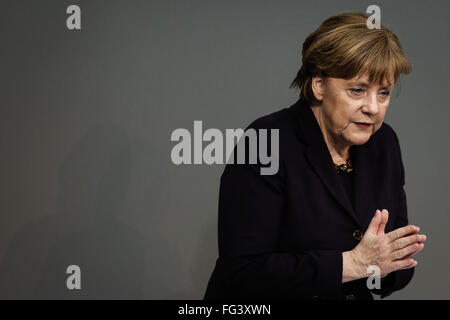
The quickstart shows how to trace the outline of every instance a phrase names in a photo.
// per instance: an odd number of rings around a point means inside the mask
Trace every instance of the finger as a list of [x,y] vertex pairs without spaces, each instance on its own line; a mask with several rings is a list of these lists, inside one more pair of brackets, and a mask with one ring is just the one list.
[[388,221],[389,215],[389,214],[388,210],[384,209],[381,212],[381,221],[379,225],[377,234],[380,235],[384,234],[386,225]]
[[405,258],[409,258],[415,255],[424,248],[424,244],[422,243],[418,244],[421,246],[415,251],[406,256]]
[[369,232],[375,235],[377,235],[378,230],[380,222],[381,222],[381,211],[377,209],[367,229]]
[[417,261],[411,258],[406,258],[404,259],[395,261],[394,265],[396,270],[402,270],[411,268],[416,266],[418,263]]
[[426,236],[423,234],[415,234],[413,235],[407,236],[400,238],[396,240],[391,243],[391,247],[392,251],[398,250],[403,248],[411,244],[416,242],[419,243],[426,241]]
[[400,228],[399,228],[388,233],[386,235],[390,243],[398,239],[399,238],[412,234],[417,233],[420,229],[419,227],[412,225],[407,225],[407,226]]
[[404,258],[408,256],[409,255],[414,254],[414,253],[419,251],[419,250],[423,249],[424,245],[422,244],[416,243],[414,243],[402,249],[392,252],[392,256],[394,259],[395,260],[399,260]]

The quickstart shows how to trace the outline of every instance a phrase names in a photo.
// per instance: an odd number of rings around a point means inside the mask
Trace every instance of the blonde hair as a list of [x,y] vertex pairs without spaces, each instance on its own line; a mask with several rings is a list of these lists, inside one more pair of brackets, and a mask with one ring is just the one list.
[[311,103],[315,101],[311,86],[312,78],[316,76],[330,77],[348,79],[368,73],[370,82],[380,83],[386,78],[388,82],[392,76],[395,84],[402,73],[407,74],[411,71],[410,63],[403,53],[399,40],[395,34],[383,26],[379,29],[369,29],[366,22],[368,17],[361,13],[342,13],[330,17],[323,22],[316,31],[309,35],[303,43],[302,52],[302,65],[291,85],[290,88],[298,87],[301,91],[299,96]]

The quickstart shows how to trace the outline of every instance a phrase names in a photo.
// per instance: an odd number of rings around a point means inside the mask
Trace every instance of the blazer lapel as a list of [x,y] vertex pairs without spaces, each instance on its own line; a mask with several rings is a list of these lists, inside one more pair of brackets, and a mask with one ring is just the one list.
[[352,156],[354,167],[354,178],[355,198],[354,207],[355,205],[355,210],[361,223],[362,231],[366,230],[375,212],[371,212],[373,200],[375,196],[376,187],[376,174],[375,170],[376,166],[374,155],[369,150],[371,140],[362,145],[356,146],[352,146]]
[[[345,190],[334,167],[333,161],[326,144],[323,135],[311,109],[305,101],[301,99],[290,108],[299,122],[298,131],[299,138],[307,145],[306,156],[308,161],[326,188],[335,199],[354,220],[361,228],[364,223],[355,212],[350,200],[347,195]],[[355,197],[358,201],[357,209],[363,207],[362,199],[359,199],[360,193],[358,187],[366,188],[366,181],[360,180],[365,178],[363,171],[355,176]],[[358,162],[365,162],[358,149]]]

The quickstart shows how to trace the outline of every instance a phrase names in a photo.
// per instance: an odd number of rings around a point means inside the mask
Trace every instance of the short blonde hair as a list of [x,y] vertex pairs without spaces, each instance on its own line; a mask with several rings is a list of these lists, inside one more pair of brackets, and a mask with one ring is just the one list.
[[383,26],[379,29],[368,29],[367,24],[368,15],[360,13],[342,13],[330,17],[323,22],[316,31],[309,35],[303,43],[302,54],[302,65],[291,85],[290,88],[298,87],[301,91],[299,96],[311,103],[315,101],[311,86],[312,78],[316,76],[330,77],[348,79],[368,73],[370,82],[375,81],[379,83],[393,78],[395,85],[401,73],[408,74],[411,70],[411,64],[403,53],[399,40],[395,34]]

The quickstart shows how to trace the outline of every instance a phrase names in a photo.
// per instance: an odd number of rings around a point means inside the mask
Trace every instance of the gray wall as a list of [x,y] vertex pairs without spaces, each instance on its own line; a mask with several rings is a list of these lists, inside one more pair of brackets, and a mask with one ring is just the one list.
[[[260,116],[288,106],[297,100],[297,92],[288,88],[300,64],[300,47],[305,37],[330,15],[347,11],[363,11],[373,2],[347,1],[33,1],[2,0],[0,10],[1,63],[0,154],[0,298],[79,298],[195,299],[202,297],[217,256],[217,208],[219,179],[224,165],[175,166],[171,161],[171,132],[177,128],[186,128],[193,132],[193,120],[203,120],[203,128],[241,128]],[[449,44],[448,1],[377,1],[382,11],[382,22],[398,35],[413,66],[413,73],[401,79],[401,94],[393,97],[386,121],[395,128],[400,138],[405,166],[410,222],[422,227],[428,238],[425,249],[417,255],[419,261],[413,281],[402,291],[392,295],[389,299],[450,299],[449,231],[450,213],[449,125],[450,111],[447,100],[450,49]],[[82,12],[82,31],[68,31],[65,24],[67,6],[73,3],[80,5]],[[65,289],[66,266],[78,264],[82,271],[82,290],[76,292]]]

